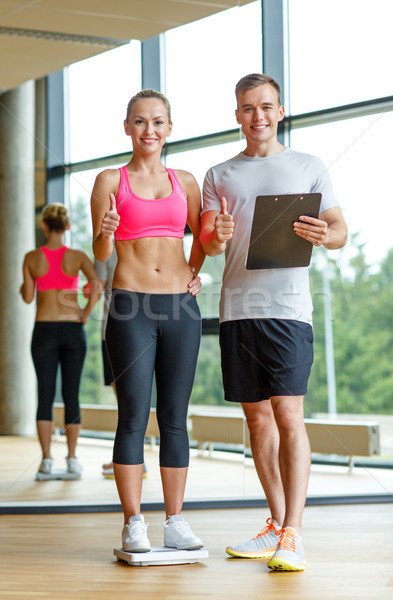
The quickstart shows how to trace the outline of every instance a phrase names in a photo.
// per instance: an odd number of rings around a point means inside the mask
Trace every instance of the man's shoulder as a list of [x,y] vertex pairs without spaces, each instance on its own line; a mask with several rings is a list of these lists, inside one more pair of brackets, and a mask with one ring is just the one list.
[[289,159],[299,163],[306,164],[315,165],[319,165],[322,163],[321,159],[317,156],[313,154],[298,151],[291,148],[287,148],[287,152],[282,154]]
[[224,171],[231,165],[238,162],[241,158],[241,153],[238,154],[222,162],[212,166],[208,171],[208,173],[220,173]]

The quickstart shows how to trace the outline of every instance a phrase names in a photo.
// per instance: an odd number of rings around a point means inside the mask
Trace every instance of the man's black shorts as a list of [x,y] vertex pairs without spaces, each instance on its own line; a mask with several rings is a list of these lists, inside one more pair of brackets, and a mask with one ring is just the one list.
[[106,341],[102,340],[102,350],[103,364],[104,382],[105,386],[109,386],[110,385],[114,382],[114,378],[112,372],[110,363],[106,348],[105,342]]
[[221,362],[225,395],[226,401],[239,402],[255,402],[275,396],[305,396],[313,358],[313,333],[312,326],[301,321],[278,319],[246,319],[220,323]]

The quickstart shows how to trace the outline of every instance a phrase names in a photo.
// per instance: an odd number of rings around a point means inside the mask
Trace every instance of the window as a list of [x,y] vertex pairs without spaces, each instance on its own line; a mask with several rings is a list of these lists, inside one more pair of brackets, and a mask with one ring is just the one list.
[[393,75],[386,58],[392,56],[393,48],[393,39],[391,33],[391,24],[393,16],[393,5],[391,0],[376,0],[371,4],[366,0],[329,0],[329,2],[310,0],[288,0],[289,14],[289,38],[290,106],[285,108],[293,114],[298,114],[322,109],[391,95],[393,87]]
[[291,130],[291,144],[294,149],[315,154],[322,158],[332,178],[334,189],[348,224],[350,236],[347,246],[339,251],[325,253],[325,260],[320,262],[320,251],[315,252],[311,273],[314,291],[315,361],[310,381],[307,407],[310,412],[327,412],[327,399],[324,338],[324,307],[322,301],[322,272],[328,268],[332,298],[332,315],[328,317],[333,321],[338,413],[352,413],[375,414],[389,412],[391,383],[393,379],[392,354],[393,341],[391,311],[386,308],[387,297],[393,293],[393,246],[389,226],[393,213],[389,198],[391,185],[389,139],[385,134],[393,127],[393,113],[385,112],[377,114]]
[[73,163],[128,151],[130,150],[130,141],[124,134],[123,121],[126,116],[126,110],[128,102],[132,96],[141,89],[140,42],[132,41],[126,45],[72,65],[68,68],[69,86],[69,161]]
[[248,73],[260,72],[262,67],[261,48],[261,1],[256,1],[241,7],[237,7],[198,21],[169,31],[165,34],[166,92],[173,109],[174,130],[170,141],[204,135],[234,127],[234,111],[236,107],[234,90],[237,80]]
[[364,244],[364,250],[368,264],[378,267],[392,245],[389,223],[393,215],[393,207],[388,199],[392,183],[390,152],[390,139],[385,133],[393,128],[393,111],[344,120],[322,125],[293,129],[291,133],[291,146],[296,150],[315,154],[323,160],[330,173],[337,198],[341,206],[351,234],[357,234],[357,243]]

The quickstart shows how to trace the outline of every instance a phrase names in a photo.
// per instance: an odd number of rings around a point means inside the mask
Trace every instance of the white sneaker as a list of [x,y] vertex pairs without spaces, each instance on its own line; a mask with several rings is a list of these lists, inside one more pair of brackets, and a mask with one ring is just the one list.
[[39,468],[39,472],[45,474],[51,474],[52,470],[53,460],[52,458],[43,458],[41,464]]
[[194,535],[188,523],[183,518],[181,515],[171,515],[164,523],[164,546],[169,547],[176,548],[180,550],[195,550],[203,547],[203,541]]
[[82,473],[83,468],[77,458],[66,458],[67,468],[67,472],[70,473],[74,474],[79,475]]
[[144,522],[144,518],[142,514],[138,514],[130,517],[127,524],[123,526],[122,535],[122,547],[125,552],[148,552],[152,549],[147,535],[148,525]]

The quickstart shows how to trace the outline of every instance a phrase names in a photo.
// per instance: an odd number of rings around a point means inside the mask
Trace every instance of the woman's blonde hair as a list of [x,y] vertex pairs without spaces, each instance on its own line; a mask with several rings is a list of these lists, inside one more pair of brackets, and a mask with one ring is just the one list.
[[42,216],[42,221],[46,223],[50,231],[62,232],[65,231],[69,223],[69,216],[68,210],[63,204],[59,203],[53,203],[48,205],[43,209]]
[[126,121],[128,122],[129,117],[133,106],[136,103],[140,100],[153,98],[158,99],[162,101],[167,111],[169,123],[171,123],[171,107],[169,102],[167,98],[161,93],[153,89],[144,89],[139,92],[131,98],[128,104],[127,108]]

